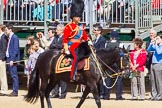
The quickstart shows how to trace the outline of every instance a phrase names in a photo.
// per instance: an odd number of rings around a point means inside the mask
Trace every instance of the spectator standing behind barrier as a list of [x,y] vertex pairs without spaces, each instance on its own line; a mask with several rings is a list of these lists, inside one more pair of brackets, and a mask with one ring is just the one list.
[[6,53],[6,62],[10,64],[7,64],[7,67],[9,71],[10,75],[12,79],[13,85],[13,91],[8,95],[11,96],[18,96],[19,83],[18,78],[17,67],[17,63],[13,63],[16,61],[19,61],[20,59],[20,53],[19,44],[19,40],[17,36],[12,32],[12,27],[14,26],[8,25],[7,25],[5,29],[6,33],[6,34],[8,37],[8,43]]
[[[119,48],[123,48],[123,44],[118,41],[119,39],[119,35],[117,31],[112,31],[110,34],[110,41],[105,43],[106,48],[110,49],[114,50],[112,49]],[[126,99],[122,97],[122,81],[123,77],[121,76],[119,76],[116,83],[116,100],[124,100]],[[105,92],[104,99],[109,100],[110,96],[111,89],[105,89]],[[109,87],[113,85],[111,83],[113,79],[109,77],[105,80],[107,86]],[[118,72],[119,68],[117,65],[118,64],[113,64],[111,68],[114,69],[115,72]],[[109,69],[108,68],[108,73],[110,74],[114,74],[114,72],[113,72]]]
[[52,11],[51,15],[52,13],[51,17],[52,15],[52,20],[55,21],[56,20],[60,20],[58,19],[62,20],[63,9],[64,9],[63,5],[61,1],[62,0],[54,0],[50,1],[50,4],[52,8]]
[[145,83],[144,70],[147,56],[147,52],[143,49],[142,50],[142,46],[143,42],[142,39],[138,38],[135,38],[134,41],[134,51],[133,49],[130,53],[130,65],[132,72],[130,77],[131,79],[131,90],[132,100],[137,100],[138,98],[138,96],[140,96],[139,100],[144,100],[145,98]]
[[27,72],[28,77],[27,82],[27,88],[29,86],[29,82],[31,73],[34,69],[37,59],[39,55],[38,51],[37,53],[36,50],[35,45],[31,45],[28,51],[29,51],[30,54],[29,59],[27,63],[27,68],[26,69],[28,73]]
[[26,61],[24,61],[25,67],[24,72],[27,76],[27,86],[29,82],[28,83],[29,79],[28,81],[29,77],[29,73],[27,69],[27,64],[30,54],[29,48],[33,45],[34,45],[34,36],[31,35],[27,37],[27,44],[25,46],[24,51],[24,55],[23,59]]
[[4,13],[8,14],[6,16],[6,20],[12,20],[13,18],[13,12],[14,14],[13,9],[14,11],[14,5],[13,0],[8,0],[7,4],[6,5],[6,12]]
[[36,35],[40,43],[40,46],[45,49],[49,49],[50,44],[51,44],[54,39],[55,33],[56,31],[53,29],[49,29],[48,32],[48,38],[47,40],[46,36],[44,36],[42,32],[37,32],[37,34]]
[[[155,85],[155,79],[156,81],[155,77],[155,73],[154,75],[153,71],[151,71],[152,58],[153,52],[148,52],[146,64],[146,66],[148,70],[150,75],[149,76],[151,88],[151,98],[154,98],[155,97],[157,93]],[[146,42],[146,48],[147,50],[152,40],[156,40],[155,39],[157,35],[157,32],[153,29],[151,29],[150,32],[150,37],[149,41]]]
[[37,51],[39,54],[44,52],[44,50],[41,46],[40,48],[40,44],[38,40],[34,40],[34,44],[36,49],[36,53]]
[[[125,18],[124,13],[124,8],[127,2],[127,0],[116,0],[112,3],[111,7],[109,19],[108,23],[110,27],[110,24],[116,20],[119,22],[124,23],[124,16]],[[123,23],[120,27],[124,27]]]
[[[90,16],[90,0],[84,0],[85,10],[85,20],[87,27],[90,23],[90,19],[91,21]],[[97,0],[93,0],[93,5],[92,3],[93,9],[93,14],[92,12],[93,19],[93,23],[95,23],[96,19],[97,5]]]
[[147,50],[149,51],[153,51],[152,61],[151,68],[151,73],[154,74],[154,80],[151,76],[152,79],[150,80],[155,82],[152,82],[152,89],[151,94],[152,92],[152,98],[150,99],[155,100],[162,100],[162,36],[158,36],[153,40],[151,40],[151,42]]
[[1,87],[0,96],[5,96],[7,94],[8,88],[7,78],[6,71],[6,52],[5,54],[7,47],[7,37],[4,33],[5,27],[7,26],[0,24],[0,85]]
[[[150,38],[146,43],[146,49],[147,49],[151,42],[151,40],[154,40],[156,38],[157,34],[157,32],[153,29],[151,29],[150,32]],[[152,57],[153,53],[151,52],[149,52],[147,58],[146,67],[150,72],[150,68],[152,61]]]
[[30,46],[34,45],[34,36],[30,35],[27,37],[27,42],[24,49],[24,55],[23,59],[25,60],[29,58],[30,53],[28,52],[30,47]]
[[[53,95],[50,97],[54,98],[57,98],[62,99],[66,98],[67,90],[67,83],[65,81],[61,80],[59,80],[59,81],[56,85],[54,89],[53,89],[51,93]],[[57,35],[52,43],[51,42],[50,49],[53,49],[57,51],[61,51],[62,48],[63,50],[62,37],[63,37],[64,25],[60,24],[58,26],[57,24],[56,33]],[[61,88],[61,92],[59,97],[59,95],[59,88]]]

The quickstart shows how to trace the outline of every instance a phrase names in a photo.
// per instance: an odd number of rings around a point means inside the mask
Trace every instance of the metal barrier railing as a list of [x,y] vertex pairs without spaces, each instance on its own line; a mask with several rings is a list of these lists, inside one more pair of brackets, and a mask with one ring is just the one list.
[[[161,21],[162,9],[162,0],[84,0],[85,6],[85,10],[83,14],[82,21],[82,23],[85,23],[87,27],[96,23],[100,23],[105,29],[109,23],[114,24],[134,24],[136,25],[136,29],[144,28],[148,28],[152,27],[152,24],[153,18],[155,22],[158,17],[158,21]],[[4,2],[7,0],[2,0],[0,5],[1,9],[1,13],[0,20],[1,23],[13,23],[19,26],[23,25],[28,26],[34,23],[41,23],[44,27],[45,21],[55,21],[57,20],[62,23],[68,23],[70,20],[69,16],[70,12],[71,0],[43,0],[39,0],[35,2],[37,0],[8,0],[8,2]],[[93,19],[93,21],[90,20]],[[33,24],[36,25],[38,24]]]
[[[39,2],[30,1],[26,0],[27,1],[15,0],[11,0],[2,6],[5,7],[3,8],[5,9],[0,11],[4,11],[3,20],[5,22],[30,22],[43,22],[44,20],[48,20],[55,21],[56,19],[64,23],[68,23],[70,21],[69,14],[70,14],[69,10],[71,2],[71,0],[64,0],[48,1],[48,5],[47,6],[45,5],[44,4],[43,0]],[[113,23],[134,23],[134,12],[131,12],[134,10],[130,7],[134,7],[132,3],[130,2],[125,3],[125,2],[120,3],[117,1],[112,2],[107,0],[100,2],[100,0],[93,0],[93,20],[94,18],[93,23],[101,23],[105,24],[109,21],[111,21]],[[85,4],[85,10],[83,15],[82,22],[87,24],[85,25],[88,25],[90,22],[90,0],[84,0]],[[47,8],[48,17],[47,18],[49,19],[44,19],[44,8]]]
[[139,2],[138,7],[139,5],[138,10],[138,27],[141,28],[150,28],[152,25],[152,21],[151,23],[152,19],[151,16],[152,18],[152,13],[151,9],[152,11],[151,2],[150,0],[138,0],[138,4]]

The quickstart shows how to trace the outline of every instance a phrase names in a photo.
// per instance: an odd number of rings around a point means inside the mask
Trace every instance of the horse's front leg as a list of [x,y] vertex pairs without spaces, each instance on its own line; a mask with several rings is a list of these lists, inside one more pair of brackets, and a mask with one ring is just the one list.
[[83,103],[85,100],[87,96],[90,92],[90,89],[87,85],[85,89],[83,92],[83,94],[80,100],[80,101],[76,107],[76,108],[80,108]]
[[99,108],[101,108],[101,103],[98,91],[97,85],[91,85],[90,89],[91,87],[91,91],[93,95],[95,100],[98,107]]

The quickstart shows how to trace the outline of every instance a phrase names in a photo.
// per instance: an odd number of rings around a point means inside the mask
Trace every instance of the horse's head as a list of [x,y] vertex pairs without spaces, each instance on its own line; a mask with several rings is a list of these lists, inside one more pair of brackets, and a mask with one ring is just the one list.
[[129,55],[130,46],[128,46],[127,50],[123,47],[124,48],[120,48],[120,54],[119,52],[120,58],[120,69],[124,72],[123,76],[126,77],[128,77],[130,73],[130,68]]

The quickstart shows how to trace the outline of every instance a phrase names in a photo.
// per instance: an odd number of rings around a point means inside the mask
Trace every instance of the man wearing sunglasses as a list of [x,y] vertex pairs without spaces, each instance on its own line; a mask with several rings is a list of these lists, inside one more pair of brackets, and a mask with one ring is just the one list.
[[102,36],[102,27],[100,25],[96,24],[95,24],[93,29],[93,33],[96,37],[96,38],[93,43],[94,43],[94,45],[95,49],[104,48],[105,48],[106,39]]

